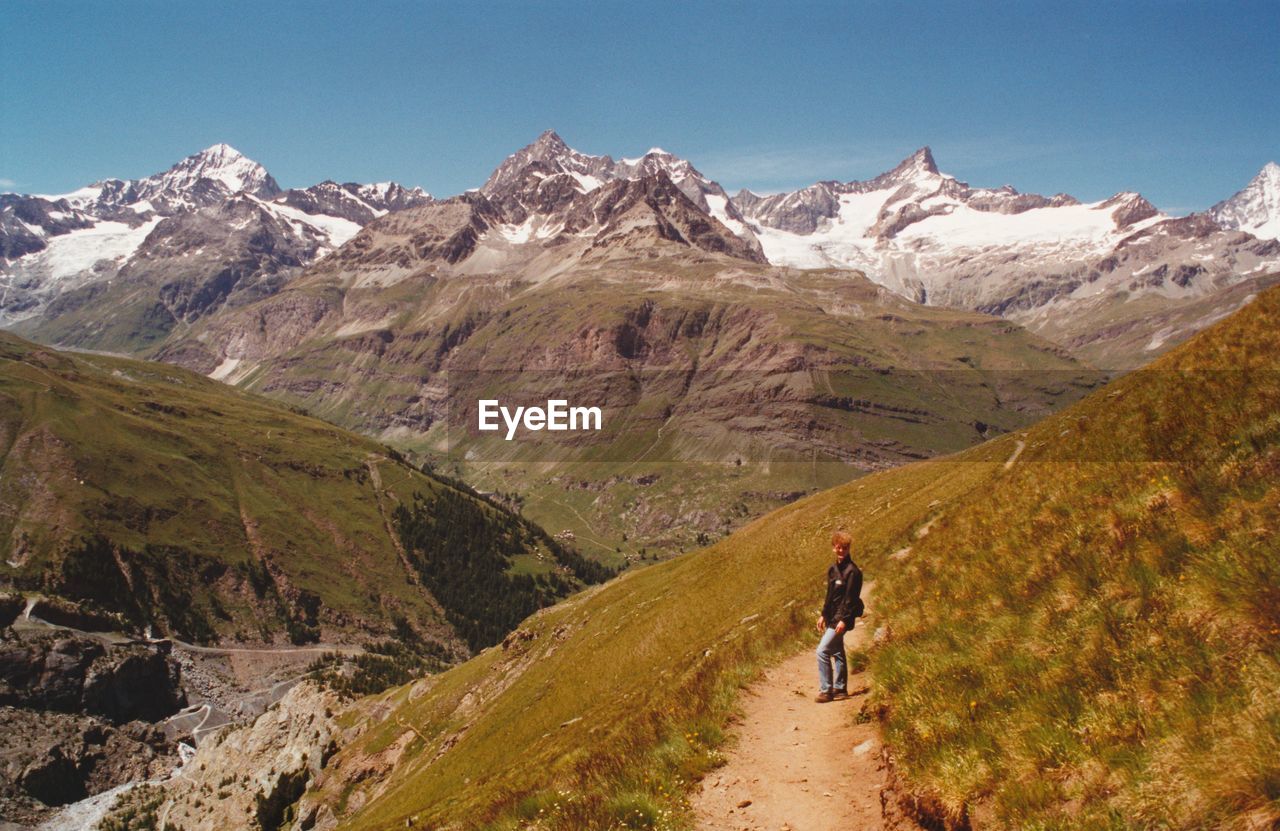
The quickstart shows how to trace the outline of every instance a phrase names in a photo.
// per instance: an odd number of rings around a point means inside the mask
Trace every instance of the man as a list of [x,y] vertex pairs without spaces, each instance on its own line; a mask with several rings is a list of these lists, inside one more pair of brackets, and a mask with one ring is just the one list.
[[[847,697],[847,665],[843,642],[845,632],[853,628],[855,619],[863,612],[860,597],[862,582],[862,573],[849,557],[852,538],[847,532],[837,531],[831,539],[835,562],[828,568],[826,597],[816,628],[822,636],[816,651],[819,671],[820,691],[815,700],[820,704]],[[831,662],[835,663],[835,677],[833,683]]]

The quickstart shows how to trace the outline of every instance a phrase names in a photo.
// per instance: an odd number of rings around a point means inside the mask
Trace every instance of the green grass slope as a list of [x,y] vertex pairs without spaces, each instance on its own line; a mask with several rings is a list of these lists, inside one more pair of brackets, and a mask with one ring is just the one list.
[[[476,585],[503,582],[502,594],[518,609],[502,618],[509,629],[521,617],[581,584],[569,566],[582,565],[540,529],[500,507],[413,468],[378,443],[176,367],[101,356],[60,353],[5,334],[0,337],[0,586],[74,600],[91,611],[112,613],[118,625],[199,640],[361,640],[406,629],[455,645],[459,634],[473,647],[491,643],[503,634],[474,622],[495,619],[495,609],[475,606]],[[483,560],[488,572],[477,576],[470,563]]]
[[762,660],[798,644],[820,600],[829,531],[842,526],[855,534],[855,555],[877,586],[872,624],[890,633],[871,658],[887,735],[908,785],[931,794],[954,813],[1008,828],[1269,827],[1280,817],[1280,649],[1280,574],[1274,532],[1280,489],[1280,293],[1273,291],[1165,357],[1150,371],[1131,374],[1034,427],[950,457],[876,474],[778,510],[705,550],[636,572],[537,614],[498,647],[447,673],[368,700],[346,717],[359,734],[329,764],[300,804],[300,815],[364,829],[403,827],[669,828],[687,823],[685,795],[697,775],[713,766],[734,693]]

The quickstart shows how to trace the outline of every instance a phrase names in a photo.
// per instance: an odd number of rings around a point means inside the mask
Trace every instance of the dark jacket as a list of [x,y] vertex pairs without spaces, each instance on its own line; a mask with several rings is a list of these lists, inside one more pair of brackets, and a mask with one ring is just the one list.
[[862,604],[860,598],[862,583],[862,573],[851,558],[846,558],[843,564],[839,565],[833,562],[828,568],[827,577],[827,591],[822,613],[829,627],[833,627],[839,621],[844,620],[846,630],[852,629],[856,618],[862,613]]

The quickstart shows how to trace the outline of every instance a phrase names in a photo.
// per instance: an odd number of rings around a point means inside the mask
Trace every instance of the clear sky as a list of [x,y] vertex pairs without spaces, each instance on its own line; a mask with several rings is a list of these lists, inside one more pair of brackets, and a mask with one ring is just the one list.
[[921,145],[930,145],[942,170],[978,185],[1012,184],[1022,190],[1100,199],[1120,190],[1139,190],[1164,210],[1179,212],[1204,208],[1240,188],[1269,160],[1280,160],[1280,2],[994,3],[515,2],[465,3],[393,2],[197,3],[0,0],[0,190],[61,193],[101,178],[144,176],[222,140],[263,163],[286,188],[323,180],[398,181],[446,196],[480,184],[503,158],[551,127],[582,151],[634,157],[655,144],[685,157],[727,187],[774,191],[826,179],[866,178],[886,169]]

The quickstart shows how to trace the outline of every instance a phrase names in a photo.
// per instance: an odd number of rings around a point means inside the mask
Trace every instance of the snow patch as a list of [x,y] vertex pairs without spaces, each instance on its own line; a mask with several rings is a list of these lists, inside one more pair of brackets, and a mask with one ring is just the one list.
[[514,243],[519,244],[528,242],[531,238],[533,234],[533,226],[536,218],[531,214],[521,225],[501,225],[498,230],[501,236],[508,241]]
[[52,279],[62,279],[88,270],[101,261],[105,260],[120,264],[133,255],[149,234],[162,219],[158,217],[133,228],[124,223],[103,221],[89,228],[76,230],[50,238],[44,250],[27,255],[21,259],[35,265],[44,267]]
[[223,381],[229,377],[241,363],[241,358],[235,358],[227,357],[207,376],[214,380]]
[[306,225],[326,236],[334,247],[340,247],[362,230],[360,225],[347,219],[321,214],[309,214],[291,206],[270,202],[258,202],[274,211],[287,221]]
[[39,194],[32,194],[36,198],[52,201],[66,200],[75,206],[80,206],[97,200],[102,195],[103,185],[89,185],[68,193],[55,195]]
[[1156,350],[1163,346],[1170,335],[1173,334],[1173,329],[1165,327],[1161,329],[1154,334],[1148,344],[1144,347],[1144,351],[1149,352]]
[[954,198],[937,193],[917,203],[931,214],[902,227],[893,237],[875,236],[871,229],[898,209],[897,188],[840,195],[837,215],[821,221],[813,234],[800,234],[769,227],[753,227],[771,264],[801,268],[846,267],[889,271],[895,260],[915,259],[923,252],[987,251],[997,249],[1059,255],[1079,256],[1099,254],[1112,249],[1123,237],[1168,218],[1161,214],[1122,230],[1116,228],[1111,209],[1102,207],[1102,203],[1037,208],[1011,214],[977,210]]
[[729,216],[727,212],[727,197],[707,192],[704,196],[708,204],[711,215],[722,223],[737,236],[747,238],[751,233],[750,229],[741,222]]
[[580,173],[576,171],[566,171],[575,178],[581,187],[583,193],[590,192],[600,187],[603,183],[600,179],[592,175]]

